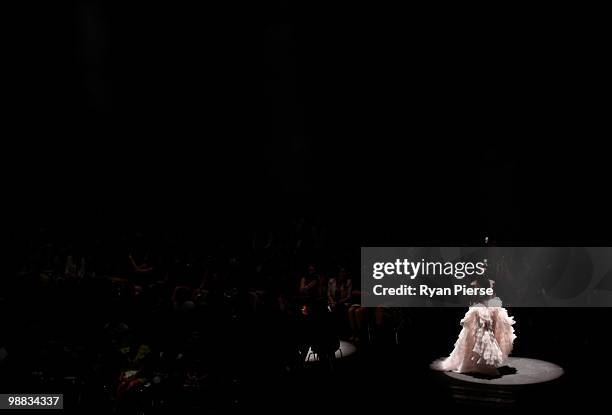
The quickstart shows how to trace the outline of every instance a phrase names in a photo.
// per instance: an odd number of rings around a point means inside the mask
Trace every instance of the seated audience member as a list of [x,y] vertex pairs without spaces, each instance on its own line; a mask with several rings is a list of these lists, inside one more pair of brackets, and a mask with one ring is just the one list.
[[300,307],[300,311],[297,322],[298,324],[298,351],[302,362],[309,358],[308,352],[311,351],[318,356],[318,360],[323,361],[333,358],[334,354],[339,347],[339,340],[333,323],[331,319],[330,314],[326,309],[324,304],[315,304],[311,305],[305,304]]
[[332,310],[343,309],[350,304],[352,297],[352,280],[347,272],[344,268],[341,268],[337,277],[329,280],[327,293],[329,306]]
[[172,298],[173,308],[177,311],[183,311],[181,312],[189,311],[193,309],[195,305],[191,299],[192,295],[192,291],[190,287],[186,286],[176,286]]
[[350,341],[360,342],[364,329],[367,329],[366,323],[367,315],[367,309],[360,305],[360,298],[361,292],[357,290],[352,290],[352,296],[351,303],[348,309],[348,314],[349,322],[351,333]]
[[300,295],[312,300],[320,298],[321,290],[320,281],[320,277],[317,272],[315,266],[311,264],[308,267],[306,275],[301,278],[300,285]]
[[66,263],[64,275],[66,278],[71,279],[76,278],[78,274],[78,269],[77,264],[75,260],[72,255],[68,255],[66,261]]

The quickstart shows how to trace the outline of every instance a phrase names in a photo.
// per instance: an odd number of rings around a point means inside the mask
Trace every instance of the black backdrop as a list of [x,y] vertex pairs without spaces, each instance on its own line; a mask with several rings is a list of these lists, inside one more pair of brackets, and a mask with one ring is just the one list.
[[49,5],[30,11],[14,33],[9,68],[7,127],[3,183],[15,212],[29,211],[28,222],[68,214],[128,224],[148,215],[160,224],[175,222],[176,217],[198,220],[221,213],[230,222],[277,212],[309,211],[369,239],[361,228],[371,231],[373,237],[469,243],[490,232],[526,244],[541,241],[573,243],[572,232],[593,243],[600,241],[605,205],[607,156],[600,138],[604,137],[601,100],[608,86],[596,27],[563,31],[541,25],[477,27],[396,25],[214,24],[202,22],[208,11],[171,6],[122,5],[88,1],[66,6]]
[[[547,27],[545,18],[533,24],[494,24],[480,30],[470,23],[453,25],[426,23],[421,28],[410,24],[274,24],[210,23],[216,14],[177,6],[130,5],[91,1],[63,6],[52,4],[26,11],[10,45],[9,70],[2,177],[9,250],[22,251],[43,226],[62,238],[81,240],[91,235],[112,241],[120,231],[173,229],[187,241],[249,234],[251,228],[306,215],[325,223],[339,245],[357,255],[361,245],[474,245],[488,235],[502,245],[609,245],[609,160],[605,139],[609,135],[604,102],[609,90],[608,69],[598,25]],[[557,333],[556,353],[578,368],[584,353],[605,353],[602,331],[595,338],[580,330],[564,345],[561,333],[588,321],[587,331],[608,326],[608,310],[585,310],[556,319],[557,311],[539,310],[523,319],[535,324],[542,339]],[[523,350],[547,358],[547,348],[528,340]],[[276,5],[267,10],[287,9],[287,5]]]

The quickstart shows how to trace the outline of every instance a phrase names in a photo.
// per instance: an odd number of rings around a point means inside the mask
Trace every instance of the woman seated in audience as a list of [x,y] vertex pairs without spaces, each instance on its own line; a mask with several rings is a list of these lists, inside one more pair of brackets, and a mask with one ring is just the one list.
[[337,277],[330,279],[328,283],[328,303],[331,310],[341,312],[345,310],[350,305],[352,297],[352,280],[347,271],[343,268],[341,268],[338,273]]
[[315,266],[311,264],[308,267],[306,275],[303,276],[300,281],[300,288],[299,286],[300,295],[305,298],[311,300],[315,300],[321,297],[321,278],[317,272]]

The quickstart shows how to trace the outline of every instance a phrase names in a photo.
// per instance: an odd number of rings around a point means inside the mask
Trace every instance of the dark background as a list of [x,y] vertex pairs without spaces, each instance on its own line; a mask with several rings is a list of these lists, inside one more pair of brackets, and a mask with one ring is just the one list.
[[[27,213],[28,224],[49,219],[130,225],[143,221],[159,225],[213,221],[227,226],[285,214],[310,214],[327,219],[344,232],[352,232],[357,245],[394,240],[460,244],[481,240],[484,234],[495,234],[508,243],[575,243],[577,234],[585,244],[598,244],[604,222],[607,162],[602,101],[610,87],[597,24],[561,27],[529,21],[513,26],[510,16],[478,26],[446,21],[401,25],[209,24],[198,21],[210,11],[166,5],[131,5],[86,1],[64,6],[46,5],[28,13],[28,19],[13,33],[7,101],[4,187],[15,213]],[[302,10],[280,2],[269,10],[292,12]]]
[[[12,60],[6,120],[11,139],[7,140],[5,185],[11,200],[26,206],[34,218],[52,212],[96,216],[96,221],[133,223],[147,216],[171,224],[176,216],[200,219],[218,208],[230,222],[268,212],[304,210],[340,219],[337,226],[368,229],[375,239],[382,228],[387,235],[439,241],[452,233],[479,239],[487,231],[505,235],[503,239],[571,240],[570,231],[592,240],[598,234],[587,230],[604,224],[595,217],[604,207],[606,163],[601,101],[609,85],[602,75],[607,71],[596,32],[558,32],[542,27],[488,31],[430,27],[404,29],[400,26],[266,24],[257,26],[198,24],[188,11],[178,7],[113,6],[84,1],[71,9],[48,5],[16,32],[16,58]],[[53,203],[36,210],[37,201],[52,199]]]
[[[360,245],[449,246],[480,244],[487,235],[503,246],[610,245],[607,99],[609,95],[609,68],[599,24],[540,14],[532,20],[494,18],[469,20],[441,19],[391,24],[327,24],[215,22],[217,13],[175,5],[129,4],[86,1],[64,5],[50,4],[22,12],[25,18],[11,34],[2,158],[2,185],[9,258],[20,259],[43,231],[49,238],[84,244],[93,237],[111,244],[122,235],[140,231],[153,240],[171,232],[186,245],[249,238],[253,229],[264,229],[302,217],[324,225],[332,247],[358,259]],[[564,362],[573,368],[572,387],[588,377],[591,390],[607,345],[603,339],[610,312],[603,310],[517,310],[517,321],[524,320],[522,354]],[[454,335],[460,311],[452,317],[420,315],[420,331],[429,333],[428,321],[453,321],[439,336],[445,346]],[[422,344],[415,348],[425,362],[446,350]],[[300,12],[281,2],[264,9],[268,12]],[[396,372],[377,369],[371,376],[384,377]],[[544,343],[554,337],[554,351]],[[402,372],[412,382],[416,375]]]

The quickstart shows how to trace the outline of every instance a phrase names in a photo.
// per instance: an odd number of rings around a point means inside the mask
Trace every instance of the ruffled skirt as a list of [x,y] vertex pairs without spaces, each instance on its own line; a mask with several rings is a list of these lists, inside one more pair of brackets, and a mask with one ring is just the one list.
[[465,316],[461,321],[462,329],[451,353],[447,358],[438,360],[432,363],[432,370],[451,371],[462,373],[476,372],[481,373],[496,373],[498,367],[504,366],[511,351],[516,337],[512,326],[515,322],[513,318],[509,316],[504,308],[498,307],[474,306],[469,309]]

